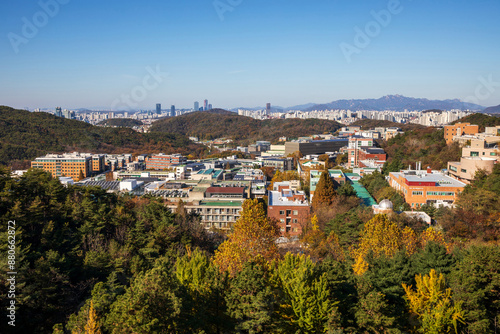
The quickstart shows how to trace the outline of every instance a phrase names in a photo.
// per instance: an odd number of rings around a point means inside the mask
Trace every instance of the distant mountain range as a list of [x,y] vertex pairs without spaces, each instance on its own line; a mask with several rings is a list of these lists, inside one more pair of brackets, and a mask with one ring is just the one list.
[[500,105],[495,106],[489,107],[483,110],[484,113],[491,114],[495,114],[500,113]]
[[366,110],[391,110],[395,111],[414,110],[443,109],[442,110],[458,109],[465,110],[483,110],[484,107],[476,104],[463,102],[457,99],[439,100],[430,100],[423,98],[414,98],[397,95],[388,95],[377,99],[365,99],[343,100],[339,100],[324,104],[320,104],[307,108],[307,110],[340,109],[348,109],[353,111]]
[[[437,109],[446,110],[455,109],[481,111],[486,107],[480,105],[464,102],[458,99],[438,100],[431,100],[423,98],[417,98],[407,97],[400,95],[389,95],[376,99],[364,99],[338,100],[323,104],[311,103],[284,108],[283,107],[273,106],[273,108],[287,110],[300,110],[304,111],[334,109],[348,109],[353,111],[368,110],[377,110],[381,111],[386,110],[400,111],[409,110],[422,110]],[[238,109],[257,110],[261,110],[265,107],[258,107],[254,108],[240,108]],[[233,111],[238,111],[236,107]]]

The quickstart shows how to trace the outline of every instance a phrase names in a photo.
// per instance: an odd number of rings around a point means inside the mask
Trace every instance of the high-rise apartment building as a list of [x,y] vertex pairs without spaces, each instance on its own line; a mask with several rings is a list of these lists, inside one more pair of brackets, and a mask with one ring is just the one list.
[[157,104],[156,105],[156,112],[157,114],[161,114],[161,104],[159,103]]
[[194,111],[199,111],[199,103],[200,102],[196,101],[194,103]]
[[175,105],[171,105],[170,114],[171,117],[175,117]]
[[206,98],[204,101],[204,109],[205,111],[208,110],[208,101]]

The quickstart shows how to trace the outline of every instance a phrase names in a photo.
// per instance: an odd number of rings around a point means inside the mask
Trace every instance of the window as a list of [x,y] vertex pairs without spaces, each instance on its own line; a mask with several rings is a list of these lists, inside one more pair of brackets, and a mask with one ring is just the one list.
[[454,166],[450,166],[450,170],[457,172],[457,168]]
[[297,216],[298,214],[298,210],[294,210],[293,213],[293,215]]
[[291,214],[291,210],[286,210],[286,216],[290,216]]
[[471,157],[475,157],[479,156],[479,152],[471,151]]
[[463,173],[466,173],[468,171],[465,169],[461,169],[462,174]]
[[490,156],[496,156],[496,152],[490,152]]
[[412,191],[412,195],[415,196],[422,196],[423,194],[423,192],[421,191]]
[[285,213],[285,211],[284,210],[280,210],[279,213],[280,215],[284,215]]
[[280,219],[280,223],[285,223],[285,219]]
[[296,224],[298,223],[298,219],[293,219],[293,223]]

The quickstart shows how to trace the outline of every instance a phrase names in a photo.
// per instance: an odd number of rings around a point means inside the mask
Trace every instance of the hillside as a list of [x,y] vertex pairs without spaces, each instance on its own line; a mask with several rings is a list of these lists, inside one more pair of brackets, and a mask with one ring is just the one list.
[[385,150],[388,155],[388,163],[384,171],[399,171],[400,168],[406,168],[410,165],[415,168],[415,162],[422,161],[422,168],[429,166],[434,169],[440,169],[447,168],[447,161],[459,161],[461,154],[461,150],[457,143],[447,145],[444,139],[444,130],[431,127],[425,128],[407,131],[402,135],[397,136],[386,142],[381,142],[381,147]]
[[329,103],[315,105],[306,109],[307,110],[343,109],[348,109],[353,111],[366,110],[389,110],[402,111],[406,109],[411,110],[443,109],[444,110],[459,109],[463,110],[467,109],[474,110],[481,110],[485,108],[475,104],[463,102],[457,99],[439,100],[430,100],[423,98],[415,98],[398,95],[389,95],[376,99],[362,99],[340,100],[333,101]]
[[110,128],[94,126],[80,121],[65,119],[46,113],[33,113],[23,110],[18,110],[4,106],[0,106],[0,164],[10,165],[20,160],[30,160],[38,156],[50,153],[55,153],[76,151],[98,153],[156,153],[160,152],[169,153],[179,152],[184,153],[201,153],[204,148],[189,141],[187,137],[179,134],[159,133],[139,133],[128,128]]
[[214,139],[222,137],[230,138],[239,143],[249,143],[258,140],[267,140],[273,142],[277,142],[280,137],[285,136],[291,138],[335,131],[342,126],[338,123],[333,121],[314,119],[286,119],[260,120],[238,115],[229,111],[219,110],[191,113],[177,117],[156,121],[151,128],[151,132],[159,132],[176,133],[188,136],[195,136],[201,139]]
[[405,131],[425,128],[426,127],[421,125],[415,124],[402,124],[384,120],[365,119],[354,122],[350,125],[355,126],[360,126],[364,130],[371,129],[377,127],[397,127]]
[[451,124],[462,123],[468,123],[476,125],[479,125],[479,131],[482,132],[485,130],[485,127],[491,127],[495,126],[500,125],[500,115],[496,116],[492,116],[480,113],[476,113],[462,118],[458,120],[451,123]]
[[97,125],[101,125],[115,127],[131,127],[144,125],[141,121],[133,119],[127,118],[114,118],[112,119],[104,120]]
[[500,105],[495,106],[489,107],[483,110],[483,113],[492,114],[500,114]]

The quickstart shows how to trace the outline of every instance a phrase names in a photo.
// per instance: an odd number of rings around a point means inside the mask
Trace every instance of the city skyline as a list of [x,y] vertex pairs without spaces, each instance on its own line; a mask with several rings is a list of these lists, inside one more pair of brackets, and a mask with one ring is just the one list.
[[4,18],[0,23],[0,30],[4,36],[0,41],[0,71],[3,79],[0,84],[0,104],[21,108],[49,107],[62,105],[66,108],[152,109],[158,103],[192,109],[194,101],[203,101],[206,97],[215,107],[227,108],[265,106],[266,102],[285,107],[308,103],[326,103],[340,99],[374,98],[394,94],[432,99],[460,99],[487,107],[500,104],[500,69],[498,65],[499,45],[495,41],[500,31],[497,19],[500,8],[498,1],[467,2],[393,1],[375,1],[368,3],[352,3],[348,1],[334,1],[325,3],[242,1],[194,1],[186,3],[152,1],[145,4],[132,4],[115,1],[79,3],[65,0],[45,0],[37,2],[22,1],[0,4]]

